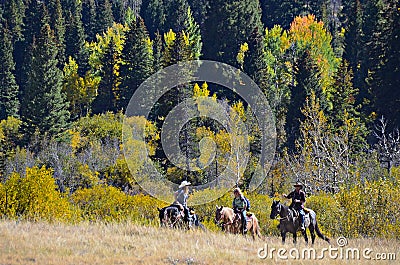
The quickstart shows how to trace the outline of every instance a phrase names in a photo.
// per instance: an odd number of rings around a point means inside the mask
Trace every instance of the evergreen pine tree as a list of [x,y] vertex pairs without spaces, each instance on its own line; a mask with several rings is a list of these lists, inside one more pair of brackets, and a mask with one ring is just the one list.
[[65,56],[65,22],[62,11],[61,1],[59,0],[46,0],[45,2],[50,18],[50,26],[51,28],[54,32],[54,34],[58,49],[58,58],[57,58],[59,65],[60,70],[64,65],[66,61]]
[[378,12],[376,27],[373,33],[373,37],[368,44],[370,51],[370,59],[367,82],[368,86],[373,98],[373,107],[378,112],[378,116],[384,116],[389,120],[393,122],[394,126],[399,127],[400,125],[400,62],[400,31],[399,27],[400,23],[400,5],[398,1],[392,0],[379,0],[377,4]]
[[163,47],[163,43],[161,34],[158,32],[156,32],[155,37],[155,38],[153,41],[153,68],[154,72],[156,72],[162,68],[162,63]]
[[356,97],[358,93],[358,89],[353,87],[353,73],[347,61],[343,60],[336,74],[335,74],[333,86],[335,88],[331,91],[335,91],[332,100],[332,108],[329,112],[335,126],[338,127],[344,125],[340,123],[344,120],[343,116],[346,111],[350,117],[358,117],[360,114],[356,106]]
[[[316,10],[321,10],[321,19],[324,23],[332,36],[332,40],[331,45],[334,50],[336,56],[340,58],[343,54],[344,50],[344,37],[342,31],[342,24],[340,18],[339,20],[342,4],[342,0],[321,0],[320,6],[316,6]],[[314,10],[311,14],[315,14]]]
[[188,38],[189,48],[191,51],[191,55],[193,60],[197,59],[201,56],[202,48],[202,44],[200,28],[198,24],[194,19],[193,14],[190,7],[188,6],[186,11],[187,15],[185,20],[183,23],[183,29],[186,34],[187,34]]
[[49,18],[44,4],[39,2],[35,0],[33,0],[28,3],[24,20],[23,36],[23,40],[16,43],[14,53],[14,57],[16,64],[16,81],[20,88],[20,100],[24,97],[27,84],[28,84],[27,78],[27,74],[30,70],[30,55],[32,44],[36,38],[40,35],[40,31],[43,26],[49,22]]
[[[359,101],[371,102],[372,98],[368,90],[368,86],[366,82],[366,78],[368,77],[368,71],[373,67],[376,62],[377,55],[372,53],[374,53],[374,49],[371,45],[374,43],[374,39],[377,37],[373,35],[377,22],[378,11],[377,4],[378,0],[371,0],[369,1],[361,1],[361,11],[359,11],[362,15],[362,27],[359,31],[361,34],[361,41],[357,43],[352,43],[350,38],[347,45],[351,45],[359,49],[359,53],[360,59],[356,66],[356,70],[354,70],[355,77],[354,80],[355,86],[360,89],[359,97]],[[369,108],[364,111],[372,112]],[[349,61],[352,62],[350,59],[349,57]]]
[[[21,86],[24,74],[23,73],[23,67],[25,55],[25,51],[26,47],[24,40],[24,18],[26,7],[24,4],[23,7],[19,9],[19,12],[21,12],[21,19],[20,17],[21,22],[17,22],[16,24],[21,26],[16,26],[14,27],[13,48],[13,56],[15,64],[15,78],[17,83],[20,87],[21,90]],[[12,11],[14,12],[10,12],[11,16],[15,19],[18,17],[13,14],[17,11]],[[9,1],[11,2],[6,2],[10,4],[13,2]]]
[[3,15],[7,22],[8,27],[12,35],[12,42],[14,43],[23,39],[23,21],[25,10],[25,5],[23,0],[7,0],[4,4],[4,15]]
[[266,54],[264,50],[264,38],[260,33],[258,28],[255,28],[249,38],[247,42],[248,46],[248,50],[245,54],[244,62],[243,67],[244,72],[249,75],[258,86],[262,89],[265,94],[266,90],[266,84],[267,80],[266,71],[267,61]]
[[262,11],[262,21],[266,28],[271,28],[279,24],[282,28],[287,29],[290,27],[290,24],[296,16],[300,15],[302,7],[302,1],[284,0],[260,0]]
[[190,7],[193,11],[193,17],[195,21],[199,24],[202,33],[205,29],[204,27],[204,23],[206,19],[207,15],[207,11],[209,4],[210,0],[188,0],[188,3]]
[[96,33],[101,33],[105,32],[108,28],[112,26],[114,20],[112,10],[111,4],[110,4],[109,0],[99,0],[98,2],[96,14]]
[[211,59],[237,66],[236,56],[241,44],[245,42],[252,32],[254,28],[263,28],[261,22],[261,10],[258,0],[245,1],[235,0],[216,0],[210,2],[210,7],[207,20],[205,22],[206,31],[204,33],[204,45],[203,50],[205,59]]
[[[362,66],[362,61],[364,60],[363,55],[364,49],[359,47],[363,47],[363,28],[362,30],[363,23],[362,6],[360,0],[353,1],[349,1],[348,4],[346,0],[343,10],[343,13],[345,17],[345,45],[343,57],[348,61],[354,75],[354,81],[355,87],[362,87],[363,82],[364,83],[362,75],[360,71]],[[366,95],[365,91],[359,95],[364,98]]]
[[121,77],[121,84],[120,88],[121,94],[119,109],[125,109],[129,102],[129,101],[133,94],[142,82],[150,76],[153,72],[153,63],[154,63],[152,47],[144,22],[141,18],[137,18],[135,22],[131,26],[129,30],[126,34],[126,41],[122,53],[123,64],[120,69]]
[[188,19],[188,10],[189,6],[187,2],[187,0],[169,0],[165,2],[164,1],[164,6],[165,22],[163,26],[163,32],[167,32],[171,29],[175,32],[179,32],[183,30],[185,30],[185,23]]
[[296,140],[300,135],[299,127],[303,117],[301,110],[306,99],[308,97],[312,94],[316,96],[322,107],[324,110],[326,107],[326,101],[320,83],[320,75],[318,67],[313,61],[309,51],[305,50],[300,57],[295,63],[295,77],[297,84],[291,88],[291,94],[290,103],[288,107],[286,128],[287,142],[288,147],[293,150]]
[[166,67],[177,63],[177,62],[190,60],[192,56],[191,55],[191,51],[185,39],[184,32],[173,33],[175,32],[171,31],[164,35],[164,38],[166,43],[162,58],[163,66]]
[[88,66],[87,60],[84,47],[85,41],[85,35],[82,20],[82,2],[75,0],[61,0],[63,10],[65,19],[65,57],[68,58],[70,57],[75,58],[79,66],[79,73],[82,77],[86,73]]
[[50,135],[55,135],[66,129],[69,118],[69,113],[67,110],[68,105],[62,92],[62,72],[57,66],[57,49],[54,37],[49,24],[45,23],[42,27],[39,35],[35,38],[30,50],[30,68],[27,74],[27,82],[21,108],[21,115],[23,122],[22,128],[27,140],[37,131],[42,134],[47,133]]
[[43,25],[44,24],[49,23],[49,18],[43,3],[39,3],[37,0],[29,1],[27,7],[24,19],[24,26],[23,31],[25,48],[24,52],[27,52],[27,48],[33,43],[35,36],[38,36]]
[[117,23],[123,24],[127,10],[126,2],[122,0],[115,0],[113,1],[112,2],[112,12],[114,20]]
[[164,5],[163,0],[143,0],[142,5],[140,9],[140,15],[144,20],[147,28],[152,39],[155,37],[156,32],[160,32],[163,33],[165,20],[164,7]]
[[120,62],[117,53],[117,48],[112,36],[111,39],[102,56],[101,61],[102,66],[100,75],[101,79],[98,88],[98,94],[92,105],[92,109],[94,114],[102,113],[108,111],[117,111],[119,105],[118,100],[120,96],[119,85],[120,87],[119,66]]
[[6,119],[9,115],[10,116],[18,117],[19,103],[18,96],[18,92],[19,88],[16,82],[13,72],[15,69],[15,65],[13,59],[13,55],[12,36],[6,26],[4,24],[6,23],[0,18],[0,39],[2,40],[0,43],[0,61],[2,62],[0,66],[0,120]]
[[[335,133],[346,127],[350,130],[348,135],[351,146],[358,152],[365,148],[367,132],[364,120],[360,112],[361,106],[357,104],[356,100],[359,89],[353,87],[353,73],[351,68],[346,60],[343,60],[337,72],[334,77],[333,90],[335,92],[332,98],[332,108],[327,113],[333,125],[332,128]],[[357,128],[354,130],[349,127]]]
[[96,7],[95,0],[84,0],[82,3],[82,20],[87,41],[90,42],[94,41],[96,38]]

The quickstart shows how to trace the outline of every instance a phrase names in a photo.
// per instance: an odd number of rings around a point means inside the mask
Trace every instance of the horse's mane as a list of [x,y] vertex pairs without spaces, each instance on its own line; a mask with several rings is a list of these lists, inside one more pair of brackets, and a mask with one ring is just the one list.
[[222,207],[221,211],[220,209],[220,214],[224,216],[224,219],[227,219],[228,217],[228,219],[233,217],[234,213],[234,210],[232,208],[223,206]]
[[221,212],[225,210],[227,210],[231,212],[235,211],[230,207],[227,207],[223,206],[223,210],[222,208]]

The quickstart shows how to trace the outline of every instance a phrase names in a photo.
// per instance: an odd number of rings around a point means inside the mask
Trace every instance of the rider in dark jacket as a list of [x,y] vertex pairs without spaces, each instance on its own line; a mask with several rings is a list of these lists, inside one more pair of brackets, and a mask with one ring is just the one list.
[[284,197],[288,199],[292,199],[292,204],[291,202],[290,208],[292,208],[298,211],[299,213],[301,224],[301,230],[305,230],[304,224],[305,214],[304,210],[305,196],[305,192],[301,190],[303,186],[301,183],[297,182],[294,186],[295,190],[288,194],[289,195],[283,194]]

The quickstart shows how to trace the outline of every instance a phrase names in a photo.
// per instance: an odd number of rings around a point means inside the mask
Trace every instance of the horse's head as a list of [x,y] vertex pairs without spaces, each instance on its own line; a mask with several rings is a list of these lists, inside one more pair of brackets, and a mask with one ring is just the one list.
[[219,224],[219,223],[224,216],[223,213],[223,206],[219,207],[217,204],[216,208],[215,217],[215,223],[218,224]]
[[158,213],[159,211],[159,215],[160,221],[163,217],[165,208],[161,208],[161,209],[157,207]]
[[159,217],[160,225],[162,226],[164,223],[164,216],[165,208],[161,208],[161,209],[157,207],[157,209],[159,213]]
[[277,215],[279,215],[280,214],[282,205],[281,205],[279,200],[277,201],[274,200],[272,203],[271,208],[271,212],[270,217],[271,219],[275,219]]

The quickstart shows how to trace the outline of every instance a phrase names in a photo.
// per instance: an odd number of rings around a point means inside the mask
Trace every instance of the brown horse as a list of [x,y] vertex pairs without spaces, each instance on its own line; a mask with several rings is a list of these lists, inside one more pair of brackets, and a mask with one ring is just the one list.
[[[221,207],[216,206],[215,224],[222,225],[224,232],[236,234],[241,233],[242,229],[241,215],[238,213],[235,214],[234,210],[232,208],[226,207],[221,206]],[[252,214],[247,216],[247,229],[252,235],[254,241],[256,233],[259,238],[263,238],[261,236],[258,220],[254,214]]]

